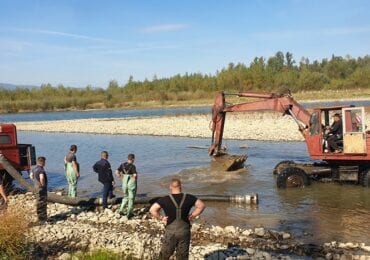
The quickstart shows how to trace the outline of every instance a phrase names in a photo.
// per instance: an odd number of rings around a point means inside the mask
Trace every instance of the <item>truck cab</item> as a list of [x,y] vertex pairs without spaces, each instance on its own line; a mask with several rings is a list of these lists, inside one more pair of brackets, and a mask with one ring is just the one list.
[[[36,160],[35,147],[30,144],[19,144],[17,138],[17,130],[15,124],[0,124],[0,152],[12,165],[16,170],[21,171],[29,171],[32,166],[36,164]],[[0,175],[2,173],[5,184],[5,186],[12,182],[12,178],[8,174],[4,168],[2,164],[0,164]]]

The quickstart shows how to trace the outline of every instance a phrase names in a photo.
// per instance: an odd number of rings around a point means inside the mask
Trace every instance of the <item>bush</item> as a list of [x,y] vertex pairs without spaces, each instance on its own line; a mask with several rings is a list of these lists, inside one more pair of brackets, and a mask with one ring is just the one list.
[[26,212],[23,212],[17,208],[17,212],[13,209],[9,209],[3,213],[0,213],[1,222],[0,229],[0,259],[14,259],[25,258],[27,255],[28,242],[26,236],[28,229],[29,222],[23,217],[26,216]]

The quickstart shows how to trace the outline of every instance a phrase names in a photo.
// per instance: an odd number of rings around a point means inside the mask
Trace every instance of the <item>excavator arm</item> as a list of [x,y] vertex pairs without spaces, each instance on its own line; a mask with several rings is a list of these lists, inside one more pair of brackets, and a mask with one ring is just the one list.
[[[304,131],[309,125],[311,115],[307,110],[294,100],[291,96],[287,94],[261,93],[248,92],[232,93],[226,93],[222,92],[216,97],[212,112],[212,124],[211,128],[212,134],[212,142],[208,152],[210,156],[214,155],[217,156],[221,154],[221,147],[226,116],[226,112],[242,112],[264,110],[268,110],[281,112],[285,115],[290,115],[298,125],[301,132],[304,133]],[[236,95],[240,97],[258,98],[263,100],[232,105],[226,105],[225,98],[228,95]]]

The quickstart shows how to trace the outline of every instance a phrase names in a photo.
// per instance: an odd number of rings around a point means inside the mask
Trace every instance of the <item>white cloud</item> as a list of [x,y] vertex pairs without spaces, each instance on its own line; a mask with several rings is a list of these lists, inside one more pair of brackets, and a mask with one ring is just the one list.
[[38,34],[51,35],[65,37],[77,39],[91,40],[98,41],[107,42],[111,42],[111,40],[106,40],[108,39],[95,37],[80,34],[76,34],[64,32],[48,30],[37,29],[17,28],[0,28],[0,30],[12,31],[19,32],[24,32]]
[[143,31],[148,33],[163,32],[169,32],[182,30],[189,27],[188,25],[184,24],[161,24],[163,25],[158,25],[146,27],[143,30]]

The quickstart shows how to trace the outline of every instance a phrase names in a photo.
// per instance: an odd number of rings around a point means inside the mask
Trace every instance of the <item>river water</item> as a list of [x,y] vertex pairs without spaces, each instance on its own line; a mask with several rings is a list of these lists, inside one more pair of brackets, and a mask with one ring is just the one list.
[[[75,111],[49,112],[22,113],[10,114],[0,114],[0,122],[17,122],[38,121],[59,120],[80,119],[103,118],[124,118],[131,117],[154,116],[170,115],[204,113],[211,113],[211,106],[201,106],[199,107],[168,108],[144,109],[129,109],[107,110],[97,110]],[[362,106],[370,106],[370,100],[364,100],[360,101],[341,101],[319,102],[306,102],[301,103],[302,106],[308,108],[324,106],[349,105]]]
[[[249,154],[245,170],[237,172],[215,172],[209,168],[210,159],[205,149],[192,149],[187,146],[209,146],[209,140],[196,138],[163,137],[116,135],[77,134],[20,132],[17,139],[22,143],[31,143],[36,146],[37,156],[47,156],[46,168],[49,175],[50,188],[66,188],[67,184],[63,173],[63,159],[71,143],[79,145],[77,156],[81,169],[81,178],[78,185],[78,192],[81,196],[100,195],[102,185],[98,183],[97,176],[90,167],[99,159],[100,151],[105,150],[109,151],[111,164],[114,169],[125,159],[128,153],[136,153],[136,165],[139,173],[138,186],[138,193],[147,195],[166,194],[168,190],[168,182],[171,177],[178,176],[183,180],[185,192],[196,194],[249,194],[258,193],[261,203],[257,206],[242,206],[226,203],[207,203],[207,207],[201,221],[217,225],[235,225],[245,228],[261,225],[268,228],[291,231],[298,238],[306,242],[326,242],[335,240],[345,242],[363,242],[370,245],[370,190],[359,186],[333,183],[314,183],[307,188],[282,190],[276,189],[276,181],[271,169],[280,161],[287,160],[305,161],[308,157],[305,144],[301,142],[276,142],[224,140],[231,154]],[[246,145],[247,149],[240,149]]]

